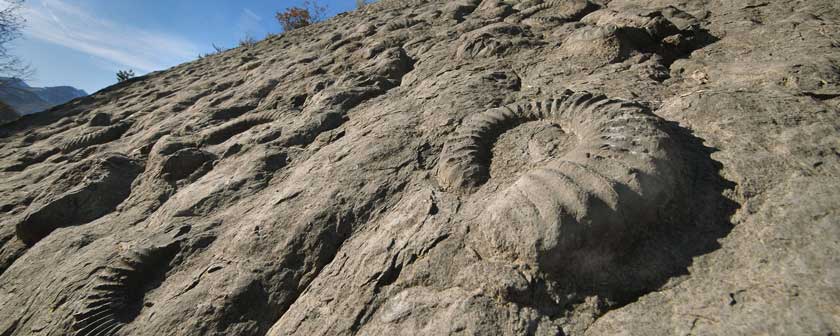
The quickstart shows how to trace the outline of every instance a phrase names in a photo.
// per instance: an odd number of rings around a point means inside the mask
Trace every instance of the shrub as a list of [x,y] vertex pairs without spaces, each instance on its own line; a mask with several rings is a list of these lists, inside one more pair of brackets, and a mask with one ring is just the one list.
[[255,45],[256,45],[257,41],[254,37],[250,35],[246,35],[246,36],[239,40],[239,47],[251,47]]
[[316,22],[323,20],[326,10],[326,6],[320,6],[315,0],[305,0],[303,3],[303,7],[289,7],[283,12],[276,13],[276,17],[284,31],[288,31],[307,26]]
[[212,48],[213,46],[214,51],[212,52],[201,54],[198,55],[198,59],[202,59],[216,54],[219,54],[226,51],[227,49],[216,45],[215,43],[212,43]]
[[289,7],[286,11],[281,13],[279,11],[276,15],[277,20],[279,21],[284,31],[289,31],[306,26],[311,25],[311,16],[308,10],[302,8],[296,7]]
[[116,75],[118,82],[122,82],[130,79],[134,77],[135,77],[135,73],[131,70],[119,70]]

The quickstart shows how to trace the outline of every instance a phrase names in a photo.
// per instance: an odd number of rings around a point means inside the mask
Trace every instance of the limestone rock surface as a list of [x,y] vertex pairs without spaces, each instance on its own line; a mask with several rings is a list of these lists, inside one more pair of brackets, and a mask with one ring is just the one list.
[[0,335],[734,335],[837,335],[840,325],[840,3],[829,0],[384,0],[329,20],[122,83],[0,127]]

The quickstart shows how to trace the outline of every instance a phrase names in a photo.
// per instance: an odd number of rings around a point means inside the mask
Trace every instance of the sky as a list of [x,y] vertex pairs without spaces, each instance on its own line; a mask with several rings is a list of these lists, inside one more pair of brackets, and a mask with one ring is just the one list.
[[[275,12],[294,6],[301,6],[304,0],[27,0],[21,13],[26,21],[21,38],[12,43],[12,53],[31,65],[36,73],[26,81],[32,86],[56,86],[69,85],[93,93],[116,82],[115,72],[131,69],[138,75],[167,68],[196,59],[198,55],[213,51],[213,44],[227,48],[235,46],[240,39],[246,36],[262,39],[269,33],[278,33],[282,30],[274,17]],[[354,9],[356,0],[319,0],[320,5],[327,5],[327,17]]]

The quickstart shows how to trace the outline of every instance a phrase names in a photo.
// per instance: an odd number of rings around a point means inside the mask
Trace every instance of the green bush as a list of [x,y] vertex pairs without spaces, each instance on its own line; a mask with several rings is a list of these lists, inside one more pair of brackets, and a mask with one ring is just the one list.
[[135,77],[135,73],[131,70],[119,70],[116,75],[118,82],[122,82],[130,79],[134,77]]

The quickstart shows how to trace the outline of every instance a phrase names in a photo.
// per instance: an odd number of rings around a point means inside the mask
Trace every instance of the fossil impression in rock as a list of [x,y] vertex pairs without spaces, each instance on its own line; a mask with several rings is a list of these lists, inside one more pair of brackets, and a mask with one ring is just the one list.
[[459,44],[455,56],[460,59],[491,57],[501,57],[513,46],[527,44],[527,39],[522,29],[516,25],[502,22],[489,25],[485,27],[466,33],[459,38]]
[[121,122],[114,125],[106,127],[72,139],[68,142],[60,147],[61,151],[66,153],[78,149],[110,142],[118,139],[128,130],[131,125],[129,122]]
[[169,262],[177,251],[177,243],[162,247],[150,247],[131,250],[121,255],[98,274],[76,313],[73,316],[73,326],[74,336],[107,336],[116,335],[119,330],[136,318],[143,306],[143,298],[150,284],[154,284],[165,272]]
[[399,9],[418,6],[426,3],[431,0],[397,0],[395,1],[378,1],[364,6],[361,11],[366,14]]
[[596,268],[617,249],[635,238],[636,232],[658,222],[658,212],[671,201],[678,187],[679,160],[674,142],[665,130],[664,122],[638,104],[583,92],[567,91],[556,98],[491,109],[464,122],[444,147],[438,171],[438,182],[447,190],[469,194],[477,190],[493,176],[489,170],[493,144],[502,133],[530,121],[544,120],[554,123],[576,138],[576,145],[541,166],[526,172],[511,185],[492,196],[478,224],[477,234],[482,243],[477,244],[482,253],[538,263],[547,271],[556,271],[581,262],[578,257],[586,259],[586,264],[574,267]]
[[[587,0],[550,0],[527,8],[506,18],[504,22],[513,23],[523,23],[529,25],[536,25],[568,22],[578,20],[587,14],[599,8]],[[544,15],[537,16],[537,12],[550,11],[551,13]]]
[[387,32],[395,31],[397,30],[409,28],[419,24],[424,23],[424,21],[415,19],[407,18],[409,19],[401,19],[390,22],[386,24],[382,27],[382,31]]
[[26,211],[22,220],[15,225],[18,238],[28,245],[33,245],[58,228],[88,223],[112,212],[131,193],[131,185],[136,176],[143,171],[139,163],[121,154],[103,154],[73,165],[53,181],[50,187],[38,195]]
[[209,130],[202,136],[202,143],[209,144],[218,144],[223,142],[238,134],[242,133],[255,126],[278,120],[282,114],[281,111],[271,110],[272,111],[261,112],[245,115]]

